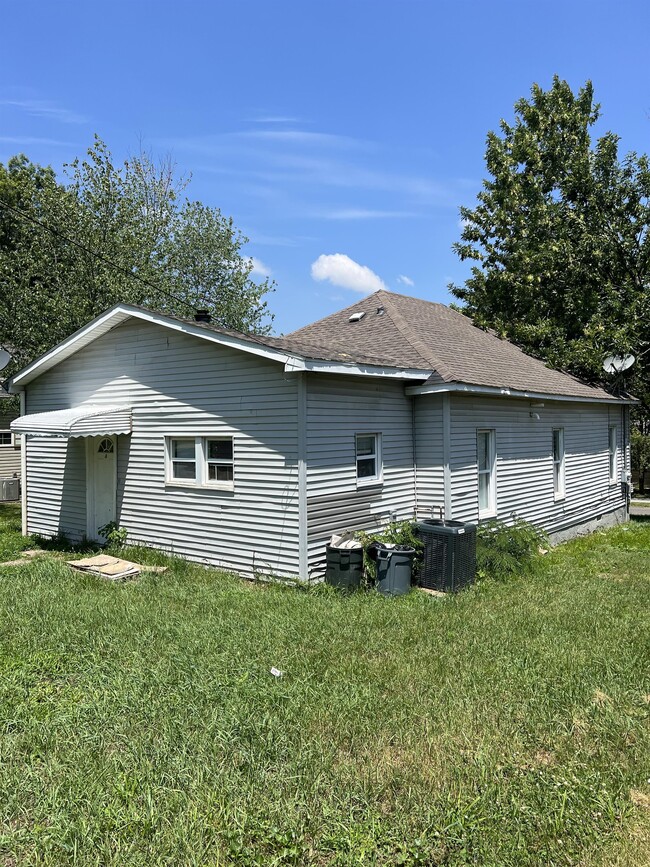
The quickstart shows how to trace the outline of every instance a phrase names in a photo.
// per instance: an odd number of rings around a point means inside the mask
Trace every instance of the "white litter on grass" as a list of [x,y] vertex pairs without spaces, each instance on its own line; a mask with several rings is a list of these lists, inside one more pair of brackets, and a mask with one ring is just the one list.
[[270,668],[270,672],[274,677],[279,678],[283,676],[283,672],[278,669],[274,667]]

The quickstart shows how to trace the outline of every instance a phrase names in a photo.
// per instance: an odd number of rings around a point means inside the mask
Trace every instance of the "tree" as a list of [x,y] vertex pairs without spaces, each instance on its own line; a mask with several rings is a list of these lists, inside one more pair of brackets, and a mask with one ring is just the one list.
[[617,137],[610,131],[592,143],[591,132],[601,110],[595,102],[590,81],[575,96],[568,84],[555,76],[548,92],[534,84],[530,98],[516,102],[514,125],[501,121],[500,134],[489,132],[485,159],[488,173],[475,208],[461,207],[463,226],[461,241],[453,246],[461,259],[475,262],[464,286],[450,286],[452,293],[465,304],[462,309],[479,325],[491,328],[552,365],[595,382],[608,380],[601,367],[605,354],[631,352],[641,359],[633,370],[634,386],[650,411],[650,376],[642,355],[650,344],[650,169],[647,157],[631,153],[620,160]]
[[66,165],[64,179],[59,181],[52,170],[31,163],[25,156],[16,156],[0,167],[0,344],[15,348],[14,370],[20,367],[117,302],[138,304],[190,318],[197,308],[209,310],[215,323],[238,331],[269,332],[271,319],[265,296],[273,287],[268,280],[257,284],[251,277],[252,261],[241,253],[247,240],[219,210],[182,197],[188,182],[177,177],[169,160],[157,164],[144,153],[115,168],[107,146],[97,137],[85,160]]

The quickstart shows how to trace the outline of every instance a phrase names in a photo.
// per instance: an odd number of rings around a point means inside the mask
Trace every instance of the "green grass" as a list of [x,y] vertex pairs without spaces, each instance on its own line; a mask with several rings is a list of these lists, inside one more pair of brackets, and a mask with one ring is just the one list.
[[[390,865],[644,865],[650,862],[650,525],[638,523],[584,539],[551,552],[533,577],[485,582],[453,598],[433,599],[418,592],[394,601],[363,593],[345,597],[331,591],[252,585],[225,574],[170,559],[167,573],[143,575],[137,582],[115,584],[71,572],[62,562],[47,558],[23,568],[0,568],[0,865]],[[3,551],[15,551],[18,511],[3,508]],[[162,562],[162,555],[137,551],[134,555]],[[272,665],[285,672],[281,679],[270,676]]]

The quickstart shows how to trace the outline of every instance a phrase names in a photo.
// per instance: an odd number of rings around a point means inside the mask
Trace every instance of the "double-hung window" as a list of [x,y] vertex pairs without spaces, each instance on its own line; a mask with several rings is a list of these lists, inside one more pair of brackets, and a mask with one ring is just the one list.
[[496,433],[494,429],[477,430],[477,453],[479,518],[495,517],[496,513]]
[[553,470],[554,497],[557,501],[565,498],[565,457],[564,434],[564,428],[555,428],[552,432],[552,448]]
[[229,436],[217,437],[167,437],[166,442],[166,457],[167,463],[166,478],[167,484],[196,486],[230,490],[234,489],[234,453],[233,438]]
[[381,438],[379,433],[356,434],[355,442],[356,452],[356,472],[358,485],[371,484],[376,484],[380,482],[382,477],[381,454]]
[[609,459],[609,484],[615,484],[617,480],[617,426],[609,426],[608,433]]

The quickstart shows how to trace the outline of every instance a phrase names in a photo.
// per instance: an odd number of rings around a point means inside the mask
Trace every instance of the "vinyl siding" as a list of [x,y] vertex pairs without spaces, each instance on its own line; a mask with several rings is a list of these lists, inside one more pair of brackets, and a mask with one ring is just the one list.
[[[453,396],[451,406],[451,446],[452,514],[454,519],[477,521],[478,515],[476,429],[494,429],[496,433],[496,484],[497,518],[509,521],[515,515],[553,532],[625,506],[626,500],[621,490],[624,468],[622,452],[622,408],[591,404],[546,402],[544,407],[532,408],[529,402],[497,398],[471,398]],[[564,428],[565,466],[565,498],[556,501],[554,495],[552,453],[552,428]],[[616,484],[609,484],[608,428],[610,424],[617,424],[619,441]],[[530,418],[530,412],[539,414],[539,419]]]
[[[114,329],[27,386],[27,413],[61,409],[87,402],[102,404],[128,403],[133,409],[133,435],[117,437],[117,520],[128,531],[130,542],[159,546],[179,555],[251,575],[253,571],[294,576],[298,571],[297,432],[297,382],[280,364],[210,343],[148,323],[132,320]],[[28,438],[28,531],[51,533],[61,530],[75,537],[86,532],[84,440],[65,440]],[[165,483],[165,436],[234,436],[235,472],[234,491],[182,487]],[[62,512],[61,499],[75,503]],[[74,443],[82,443],[82,452],[76,453]]]
[[[19,437],[14,437],[14,445],[6,446],[0,445],[0,478],[12,477],[15,473],[20,478],[21,465],[20,452],[20,442]],[[4,405],[8,402],[5,398],[0,398],[0,431],[8,431],[10,423],[17,417],[17,412],[10,412],[8,408]]]
[[443,438],[443,426],[442,395],[423,395],[415,399],[416,463],[416,510],[418,519],[430,518],[433,512],[438,517],[440,508],[444,511]]
[[[325,546],[332,533],[349,528],[372,529],[385,523],[393,517],[400,520],[412,517],[414,512],[414,480],[411,400],[404,395],[404,383],[346,376],[328,376],[308,375],[307,380],[307,480],[308,541],[310,577],[318,577],[324,570]],[[357,433],[381,433],[383,480],[380,484],[357,488],[355,437]]]

